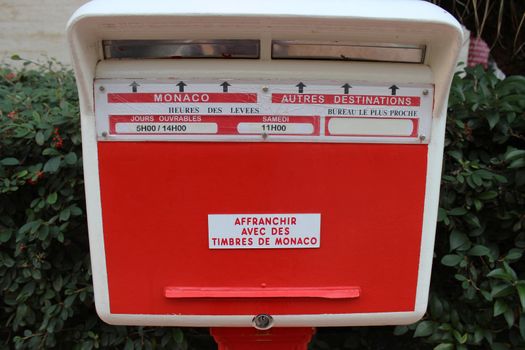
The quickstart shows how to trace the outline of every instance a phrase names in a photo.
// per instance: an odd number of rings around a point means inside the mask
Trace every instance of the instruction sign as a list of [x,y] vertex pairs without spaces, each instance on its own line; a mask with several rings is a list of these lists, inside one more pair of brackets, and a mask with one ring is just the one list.
[[246,249],[255,248],[259,249],[278,248],[320,248],[320,214],[210,214],[208,218],[209,244],[209,249]]
[[100,79],[95,81],[96,101],[96,120],[97,134],[100,141],[194,141],[327,142],[428,143],[432,118],[433,86],[429,84],[351,84],[343,82],[253,82],[232,80],[226,81],[128,80]]

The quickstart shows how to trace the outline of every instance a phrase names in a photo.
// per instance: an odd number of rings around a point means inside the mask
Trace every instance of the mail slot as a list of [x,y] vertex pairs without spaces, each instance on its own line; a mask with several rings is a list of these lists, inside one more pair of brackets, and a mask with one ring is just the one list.
[[89,234],[96,305],[100,317],[108,323],[134,325],[250,327],[256,315],[262,324],[283,327],[407,324],[418,320],[426,310],[436,222],[448,92],[461,40],[461,29],[453,17],[430,3],[415,1],[296,1],[264,2],[209,1],[169,2],[154,0],[146,2],[92,1],[79,9],[68,22],[68,37],[79,89]]

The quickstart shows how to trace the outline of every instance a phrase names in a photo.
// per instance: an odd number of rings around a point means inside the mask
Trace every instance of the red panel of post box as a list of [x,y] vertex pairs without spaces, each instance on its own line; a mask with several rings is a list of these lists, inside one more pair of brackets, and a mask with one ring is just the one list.
[[[279,143],[200,143],[188,144],[99,142],[102,205],[111,313],[128,314],[298,314],[414,311],[421,235],[427,153],[427,145],[287,144],[285,148]],[[222,225],[213,222],[210,215],[223,215],[232,221]]]

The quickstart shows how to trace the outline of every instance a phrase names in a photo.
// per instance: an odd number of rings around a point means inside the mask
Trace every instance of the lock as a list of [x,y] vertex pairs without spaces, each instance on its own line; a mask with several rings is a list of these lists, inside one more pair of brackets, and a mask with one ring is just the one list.
[[259,330],[266,330],[270,329],[273,325],[274,321],[272,316],[265,314],[259,314],[253,318],[252,323],[254,327],[255,328]]

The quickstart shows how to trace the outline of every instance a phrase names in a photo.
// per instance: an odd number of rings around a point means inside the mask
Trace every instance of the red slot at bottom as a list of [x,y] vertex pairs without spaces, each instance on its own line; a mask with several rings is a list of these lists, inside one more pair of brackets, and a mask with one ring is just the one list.
[[165,298],[312,298],[335,299],[343,299],[358,298],[361,292],[359,287],[336,287],[314,288],[238,288],[220,287],[208,288],[186,287],[165,287]]

